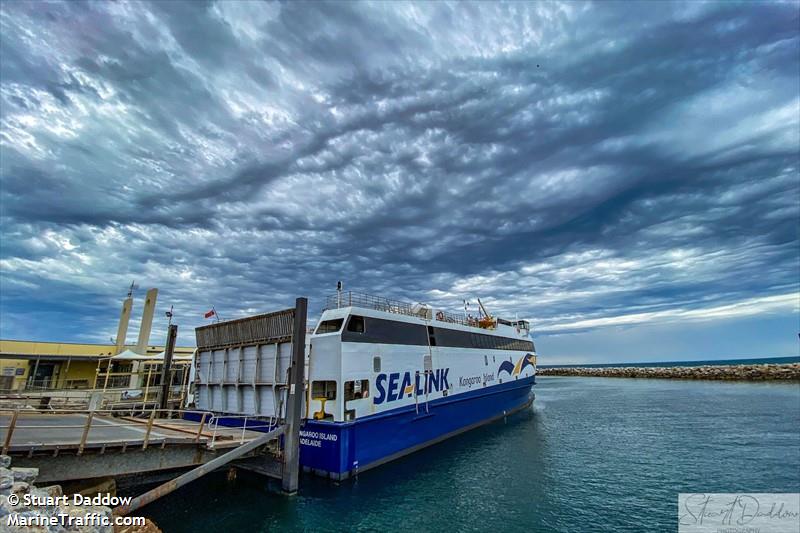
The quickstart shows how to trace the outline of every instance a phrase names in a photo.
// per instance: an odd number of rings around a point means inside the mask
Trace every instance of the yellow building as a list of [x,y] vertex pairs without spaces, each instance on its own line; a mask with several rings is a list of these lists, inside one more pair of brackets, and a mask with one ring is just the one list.
[[[0,391],[42,390],[57,389],[83,389],[94,388],[99,364],[116,354],[118,347],[113,344],[91,344],[6,340],[0,340]],[[144,355],[155,355],[165,350],[164,346],[151,345],[139,350]],[[176,356],[192,356],[194,347],[176,347],[174,352]],[[133,349],[137,347],[132,345],[124,348]]]
[[[137,343],[131,346],[126,343],[127,331],[132,309],[134,284],[123,302],[115,344],[91,344],[13,340],[0,340],[0,391],[34,391],[106,388],[111,375],[116,387],[140,386],[142,367],[136,356],[156,356],[165,350],[164,346],[149,345],[150,334],[159,289],[152,288],[146,292]],[[175,364],[185,367],[191,363],[192,347],[175,347]],[[109,358],[128,351],[134,355],[134,360],[127,359],[109,364]],[[147,374],[147,387],[152,380],[152,371],[157,367],[149,366]],[[105,383],[96,384],[97,377],[102,371]],[[146,365],[157,361],[157,356]],[[166,315],[171,319],[171,312]]]

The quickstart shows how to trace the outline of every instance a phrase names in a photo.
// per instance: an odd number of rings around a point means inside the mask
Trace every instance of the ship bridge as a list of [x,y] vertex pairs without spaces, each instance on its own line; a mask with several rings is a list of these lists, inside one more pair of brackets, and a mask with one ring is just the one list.
[[527,336],[530,332],[530,323],[525,320],[516,320],[512,321],[501,318],[491,317],[484,309],[484,317],[474,317],[466,312],[462,313],[455,313],[441,309],[435,309],[426,304],[401,301],[381,296],[351,291],[339,291],[335,294],[327,297],[323,311],[352,307],[368,309],[440,322],[447,324],[454,324],[481,329],[496,330],[505,327],[514,329],[519,333]]

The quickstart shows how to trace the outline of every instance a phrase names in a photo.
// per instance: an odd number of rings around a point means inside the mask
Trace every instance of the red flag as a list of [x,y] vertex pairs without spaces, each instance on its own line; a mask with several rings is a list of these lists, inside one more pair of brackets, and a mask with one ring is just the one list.
[[216,314],[215,310],[213,309],[204,314],[205,319],[206,318],[210,318]]

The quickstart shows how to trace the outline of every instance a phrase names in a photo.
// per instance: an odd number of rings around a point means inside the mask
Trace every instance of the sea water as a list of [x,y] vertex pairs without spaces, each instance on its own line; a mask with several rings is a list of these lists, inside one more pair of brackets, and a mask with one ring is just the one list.
[[222,473],[214,473],[140,510],[167,533],[190,531],[344,531],[676,531],[678,492],[800,492],[800,386],[796,383],[768,383],[574,377],[539,377],[534,388],[536,399],[530,410],[472,431],[340,483],[303,476],[299,495],[284,497],[275,483],[242,471],[232,482]]

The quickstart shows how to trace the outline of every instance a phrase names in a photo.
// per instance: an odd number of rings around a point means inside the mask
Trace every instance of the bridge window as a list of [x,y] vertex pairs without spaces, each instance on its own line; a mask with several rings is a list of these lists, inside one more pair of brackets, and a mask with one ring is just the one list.
[[350,342],[384,344],[419,345],[427,346],[428,340],[425,325],[398,321],[381,319],[370,317],[361,317],[364,322],[364,332],[351,332],[347,327],[342,334],[342,342]]
[[344,320],[341,318],[337,318],[339,319],[334,319],[322,321],[317,327],[316,334],[330,333],[337,332],[341,329]]
[[[533,345],[531,341],[456,329],[429,326],[401,321],[359,316],[351,316],[342,334],[342,342],[448,347],[471,348],[491,350],[533,351]],[[341,324],[338,320],[329,331],[339,331]],[[326,332],[320,323],[317,333]]]
[[361,399],[369,397],[369,381],[365,379],[363,380],[349,381],[345,382],[344,389],[344,399],[345,401]]
[[314,381],[312,384],[312,399],[318,399],[323,398],[327,400],[336,400],[336,381]]
[[351,332],[360,333],[364,333],[364,318],[360,316],[351,316],[348,322],[347,331]]

